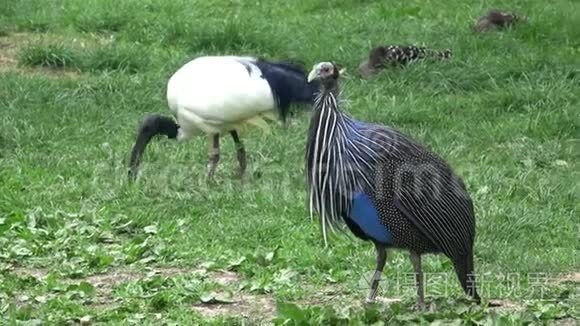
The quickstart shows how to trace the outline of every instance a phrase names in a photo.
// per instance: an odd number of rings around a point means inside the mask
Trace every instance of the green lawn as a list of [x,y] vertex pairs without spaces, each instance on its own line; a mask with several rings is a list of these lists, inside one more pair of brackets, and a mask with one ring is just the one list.
[[[580,68],[580,3],[574,0],[462,1],[328,1],[69,0],[0,1],[0,316],[1,324],[165,324],[290,322],[296,324],[392,324],[443,322],[503,324],[573,324],[578,317],[579,248],[578,183]],[[170,74],[195,56],[222,53],[298,59],[309,68],[315,63],[332,59],[349,69],[341,87],[350,113],[359,119],[386,124],[403,130],[447,158],[464,179],[473,196],[477,212],[476,267],[484,300],[504,304],[498,308],[465,304],[450,262],[442,256],[425,256],[423,265],[427,276],[427,295],[433,311],[414,312],[415,291],[408,278],[412,268],[406,252],[390,252],[378,305],[363,306],[368,287],[364,280],[375,267],[374,247],[346,233],[335,235],[325,249],[317,221],[309,219],[304,180],[304,155],[309,112],[298,113],[286,130],[273,123],[270,135],[254,128],[242,136],[249,154],[249,178],[243,186],[234,177],[238,167],[231,138],[224,138],[215,185],[206,184],[207,140],[203,136],[180,145],[160,138],[148,147],[137,184],[127,183],[126,163],[140,120],[151,112],[169,113],[165,100],[165,86]],[[454,50],[450,61],[414,64],[406,69],[391,69],[369,80],[360,80],[355,69],[376,44],[413,44]],[[475,35],[470,27],[477,17],[493,6],[527,15],[528,22],[505,32]]]

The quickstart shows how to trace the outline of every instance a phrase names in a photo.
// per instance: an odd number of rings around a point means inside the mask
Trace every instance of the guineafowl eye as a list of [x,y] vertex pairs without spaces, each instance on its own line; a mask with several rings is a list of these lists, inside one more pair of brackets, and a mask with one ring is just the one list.
[[331,76],[333,72],[331,68],[327,66],[325,66],[321,68],[320,76],[323,78],[327,78]]

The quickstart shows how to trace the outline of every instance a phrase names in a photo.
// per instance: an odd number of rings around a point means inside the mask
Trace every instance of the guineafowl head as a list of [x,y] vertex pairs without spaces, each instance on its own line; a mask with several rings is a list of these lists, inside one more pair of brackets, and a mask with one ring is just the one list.
[[311,71],[308,76],[308,82],[312,82],[314,80],[319,80],[321,84],[324,89],[330,90],[336,87],[336,82],[340,75],[344,71],[339,71],[339,67],[335,64],[331,62],[321,62],[314,65]]

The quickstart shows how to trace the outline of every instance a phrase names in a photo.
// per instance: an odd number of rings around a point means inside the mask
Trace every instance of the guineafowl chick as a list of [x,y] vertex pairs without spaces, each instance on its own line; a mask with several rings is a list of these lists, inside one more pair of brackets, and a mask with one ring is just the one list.
[[439,50],[435,50],[424,47],[420,47],[412,45],[389,45],[385,46],[379,46],[372,49],[369,53],[368,58],[359,65],[359,72],[363,78],[367,78],[374,74],[378,73],[381,69],[389,66],[406,65],[415,61],[422,60],[427,58],[444,59],[448,59],[452,54],[451,49]]
[[507,27],[512,26],[517,22],[524,19],[520,17],[513,13],[492,9],[485,16],[480,17],[473,27],[476,32],[484,32],[494,30],[498,30],[503,29]]

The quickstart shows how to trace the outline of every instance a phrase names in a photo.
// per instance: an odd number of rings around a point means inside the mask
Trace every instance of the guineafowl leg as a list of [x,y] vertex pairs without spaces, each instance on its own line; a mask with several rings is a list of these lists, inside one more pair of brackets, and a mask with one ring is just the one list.
[[231,130],[230,133],[233,139],[236,146],[237,152],[237,156],[239,163],[240,167],[239,172],[239,176],[241,179],[244,175],[246,168],[247,165],[246,160],[246,153],[245,148],[239,137],[239,136],[236,130]]
[[381,244],[375,243],[375,246],[377,254],[376,260],[377,264],[375,272],[372,277],[370,282],[371,288],[368,296],[366,300],[367,303],[373,303],[375,300],[380,280],[386,261],[387,256],[385,247]]
[[425,310],[424,293],[424,284],[422,268],[421,263],[421,256],[414,252],[410,252],[410,258],[414,269],[416,286],[417,286],[417,306],[418,310]]
[[215,134],[211,136],[212,140],[212,144],[209,153],[208,175],[208,179],[212,179],[214,175],[218,163],[220,158],[219,139],[219,134]]

